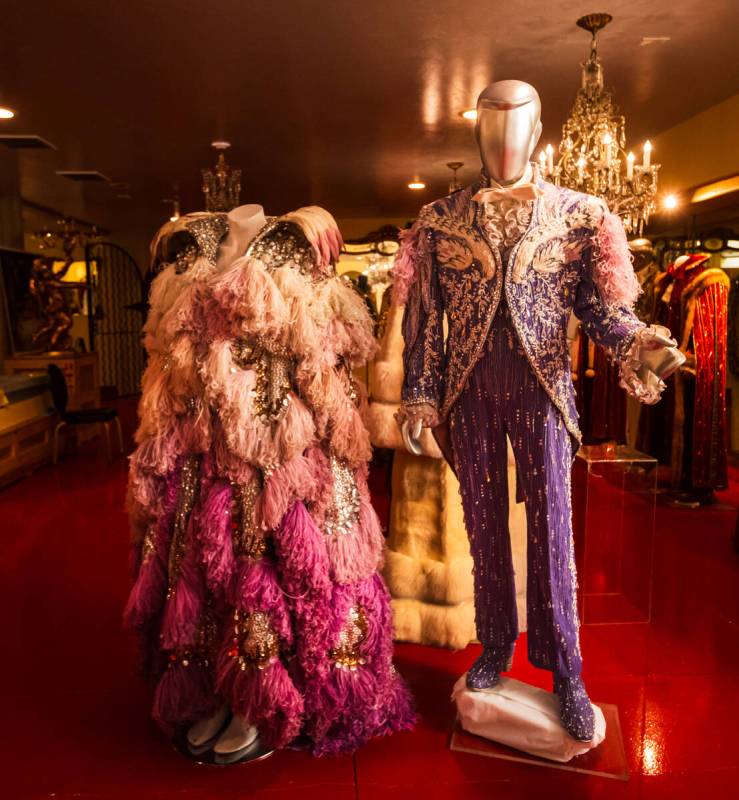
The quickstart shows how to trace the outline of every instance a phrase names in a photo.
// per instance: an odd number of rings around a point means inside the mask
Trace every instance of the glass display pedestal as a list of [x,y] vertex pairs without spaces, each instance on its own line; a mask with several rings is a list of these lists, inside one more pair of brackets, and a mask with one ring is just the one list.
[[578,607],[582,624],[646,622],[650,620],[658,463],[656,459],[626,446],[606,444],[580,447],[573,467],[573,524],[576,562],[579,580]]

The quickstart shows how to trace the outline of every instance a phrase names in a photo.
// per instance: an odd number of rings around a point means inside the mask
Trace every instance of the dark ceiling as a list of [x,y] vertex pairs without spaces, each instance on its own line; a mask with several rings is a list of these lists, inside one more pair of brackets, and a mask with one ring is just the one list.
[[[37,133],[55,143],[59,150],[22,156],[23,190],[30,200],[59,208],[65,196],[55,169],[94,169],[130,187],[131,200],[116,198],[121,191],[103,185],[84,188],[88,207],[107,227],[155,227],[166,214],[161,202],[179,182],[184,211],[201,206],[199,169],[214,161],[208,143],[219,137],[233,142],[227,158],[243,170],[243,201],[263,203],[271,214],[309,203],[323,204],[340,217],[412,215],[421,203],[446,192],[447,161],[464,160],[463,179],[471,178],[478,162],[469,124],[457,116],[490,80],[514,77],[534,83],[543,98],[546,140],[555,141],[579,83],[579,64],[588,52],[588,35],[573,24],[581,13],[608,10],[615,18],[600,39],[607,80],[626,115],[630,142],[636,143],[738,92],[739,70],[735,32],[739,29],[739,3],[734,0],[608,1],[602,6],[577,0],[486,2],[311,0],[253,2],[242,0],[127,0],[123,2],[5,2],[0,33],[0,104],[16,108],[17,119],[0,123],[2,132]],[[405,185],[416,174],[429,183],[426,192],[412,193]],[[644,45],[642,37],[669,37],[669,41]]]

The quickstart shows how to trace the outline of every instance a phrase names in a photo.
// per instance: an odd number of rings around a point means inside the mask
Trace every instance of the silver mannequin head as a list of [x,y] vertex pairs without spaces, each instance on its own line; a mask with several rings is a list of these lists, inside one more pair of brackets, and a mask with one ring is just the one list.
[[488,85],[479,96],[477,103],[477,117],[475,136],[480,152],[482,162],[489,176],[498,183],[504,185],[516,182],[523,176],[542,131],[540,98],[536,90],[529,84],[516,80],[503,80]]

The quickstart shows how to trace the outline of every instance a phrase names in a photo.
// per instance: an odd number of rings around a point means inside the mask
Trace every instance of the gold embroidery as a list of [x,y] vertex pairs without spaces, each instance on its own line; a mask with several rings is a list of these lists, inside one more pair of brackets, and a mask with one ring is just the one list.
[[280,419],[289,405],[292,388],[293,359],[282,353],[283,349],[279,346],[274,346],[269,349],[256,342],[249,340],[237,340],[231,343],[232,358],[235,365],[232,369],[234,372],[237,368],[253,370],[256,378],[255,387],[252,392],[254,413],[263,423],[274,422]]
[[360,654],[360,648],[367,635],[368,625],[364,609],[359,605],[355,605],[349,611],[348,618],[345,625],[341,631],[338,644],[329,651],[329,658],[333,661],[336,668],[343,669],[355,670],[360,666],[366,664],[366,659]]
[[237,659],[240,668],[243,672],[249,668],[264,670],[278,658],[280,646],[279,638],[272,626],[268,615],[260,611],[249,613],[235,610],[232,645],[228,652],[229,656]]
[[170,547],[168,565],[168,598],[174,597],[176,585],[180,573],[181,563],[185,553],[187,528],[190,516],[195,500],[199,486],[199,471],[200,461],[198,456],[188,456],[184,461],[181,469],[180,484],[174,521],[172,539]]
[[141,546],[141,564],[143,565],[147,563],[156,551],[156,524],[149,524],[144,535]]
[[360,496],[353,471],[344,460],[332,455],[330,459],[330,465],[333,479],[332,494],[332,502],[327,514],[324,529],[327,536],[339,536],[350,532],[354,527],[358,519],[360,507]]
[[237,555],[252,559],[258,559],[264,554],[267,548],[266,534],[257,523],[256,516],[256,504],[262,488],[262,474],[258,474],[244,486],[232,482],[231,523],[233,548]]

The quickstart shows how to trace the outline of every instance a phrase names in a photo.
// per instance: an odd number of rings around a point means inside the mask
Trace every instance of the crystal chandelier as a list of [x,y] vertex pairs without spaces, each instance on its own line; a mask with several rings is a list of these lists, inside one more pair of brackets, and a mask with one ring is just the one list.
[[241,185],[241,170],[231,168],[225,161],[225,150],[230,147],[230,143],[223,141],[214,141],[211,146],[218,151],[218,158],[214,169],[202,169],[203,183],[202,189],[205,196],[205,202],[206,210],[210,212],[228,212],[239,204]]
[[625,119],[614,102],[612,92],[604,87],[603,66],[597,54],[597,33],[613,19],[610,14],[590,14],[578,19],[576,24],[592,34],[589,58],[582,65],[582,78],[573,109],[563,128],[563,134],[558,150],[559,159],[555,165],[553,148],[549,144],[539,155],[540,171],[556,184],[602,198],[613,212],[620,216],[628,233],[640,237],[656,205],[657,183],[659,165],[651,163],[651,143],[647,140],[643,146],[641,163],[637,163],[633,152],[626,152]]

